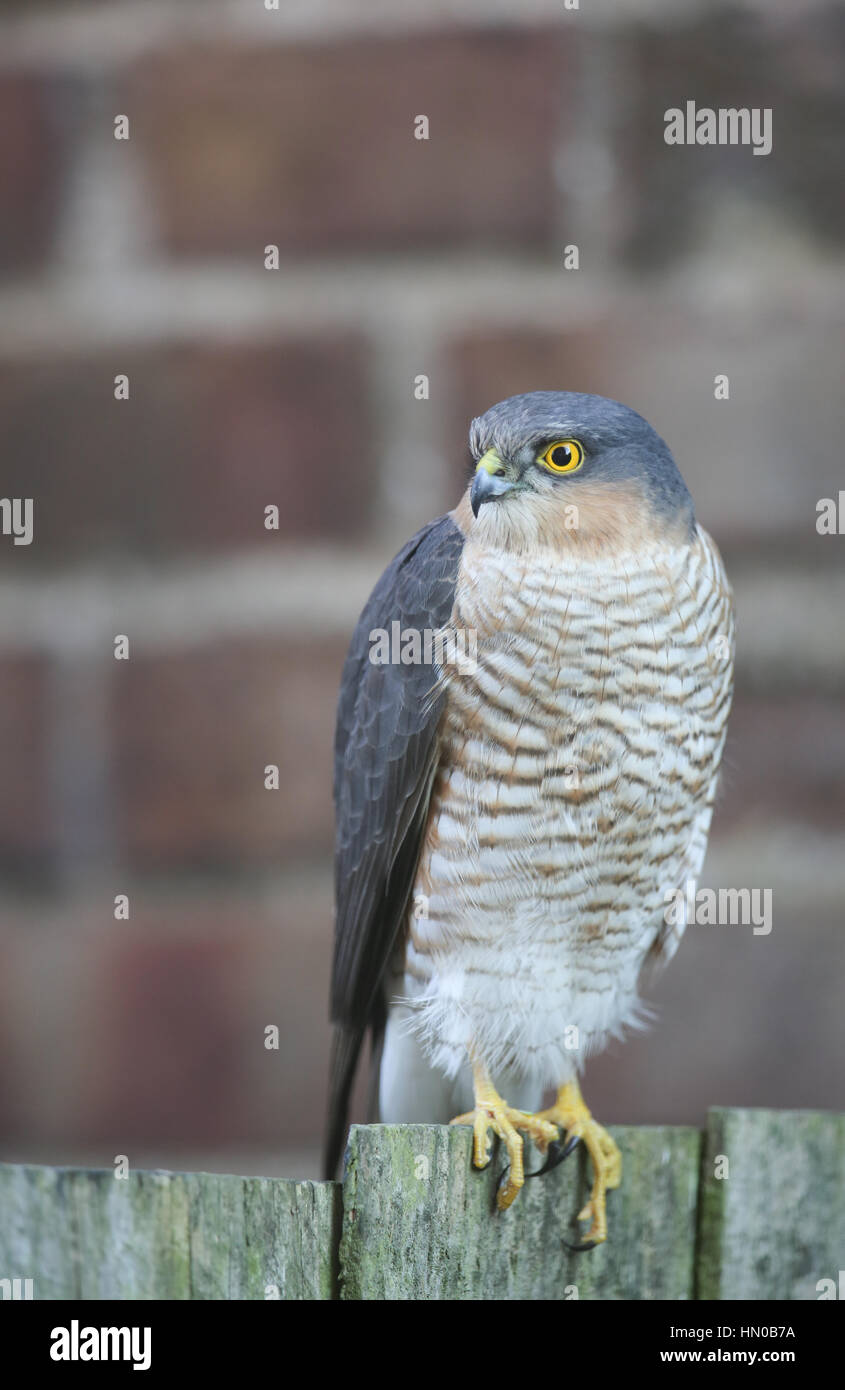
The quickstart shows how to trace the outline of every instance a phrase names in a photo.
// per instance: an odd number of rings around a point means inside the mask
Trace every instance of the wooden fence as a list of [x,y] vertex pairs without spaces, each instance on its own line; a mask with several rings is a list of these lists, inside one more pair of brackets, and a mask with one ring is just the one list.
[[0,1165],[0,1296],[85,1299],[716,1299],[814,1300],[831,1293],[845,1267],[845,1116],[824,1113],[712,1110],[705,1133],[682,1127],[613,1128],[625,1164],[622,1188],[608,1197],[610,1241],[587,1254],[566,1248],[579,1237],[572,1220],[584,1199],[589,1174],[581,1148],[556,1171],[528,1183],[508,1212],[495,1211],[495,1191],[502,1155],[482,1174],[470,1168],[471,1130],[430,1126],[352,1127],[343,1184],[188,1173],[138,1172],[121,1179],[107,1171]]

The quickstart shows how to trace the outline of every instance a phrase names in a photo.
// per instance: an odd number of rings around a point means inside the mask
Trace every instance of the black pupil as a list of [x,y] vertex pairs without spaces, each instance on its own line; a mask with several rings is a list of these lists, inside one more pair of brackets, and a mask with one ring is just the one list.
[[559,445],[553,451],[551,457],[552,461],[555,465],[560,467],[564,466],[571,461],[571,450],[569,446],[565,445]]

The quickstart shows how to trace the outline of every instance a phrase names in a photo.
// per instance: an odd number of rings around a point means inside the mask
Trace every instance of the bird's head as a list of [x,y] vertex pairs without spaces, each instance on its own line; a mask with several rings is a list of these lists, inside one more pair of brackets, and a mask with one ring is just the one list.
[[635,552],[645,547],[680,544],[694,536],[695,522],[692,500],[669,449],[644,418],[618,402],[598,396],[565,392],[539,391],[504,399],[471,423],[470,446],[477,465],[461,511],[463,527],[474,540],[521,552],[543,544],[554,549],[577,546]]

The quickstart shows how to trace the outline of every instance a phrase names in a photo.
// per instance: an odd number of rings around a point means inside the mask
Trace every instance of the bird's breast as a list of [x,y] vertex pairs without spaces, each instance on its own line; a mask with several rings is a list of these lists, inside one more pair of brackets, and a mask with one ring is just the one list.
[[407,962],[410,972],[429,978],[434,959],[469,942],[471,949],[500,948],[504,938],[536,959],[616,941],[635,954],[653,939],[667,886],[683,871],[697,820],[712,800],[730,698],[733,637],[730,596],[716,549],[701,530],[692,546],[603,561],[543,553],[530,559],[467,545],[458,578],[452,626],[465,634],[461,649],[475,659],[444,670],[446,697],[441,734],[441,754],[414,895]]

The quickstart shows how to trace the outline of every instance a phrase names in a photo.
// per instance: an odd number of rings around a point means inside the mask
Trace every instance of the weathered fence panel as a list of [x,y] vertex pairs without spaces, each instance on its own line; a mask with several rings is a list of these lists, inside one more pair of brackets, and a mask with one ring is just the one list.
[[138,1172],[117,1180],[111,1171],[59,1169],[31,1166],[0,1166],[0,1277],[32,1278],[37,1299],[327,1299],[336,1296],[336,1249],[340,1226],[340,1185],[206,1174]]
[[710,1112],[702,1168],[698,1298],[728,1300],[765,1297],[774,1300],[806,1301],[819,1299],[818,1282],[826,1277],[838,1283],[838,1272],[845,1268],[845,1116],[814,1112],[716,1109]]
[[[111,1172],[0,1165],[0,1282],[0,1296],[22,1296],[28,1279],[35,1299],[454,1299],[809,1300],[832,1295],[845,1263],[845,1116],[809,1112],[711,1111],[706,1133],[684,1128],[614,1128],[624,1159],[623,1185],[608,1196],[609,1242],[593,1251],[575,1254],[567,1247],[580,1239],[575,1217],[586,1199],[589,1176],[586,1157],[579,1149],[553,1173],[529,1182],[507,1212],[495,1209],[496,1185],[506,1159],[499,1150],[484,1173],[470,1167],[471,1132],[468,1127],[410,1126],[352,1127],[343,1184],[141,1171],[120,1180]],[[529,1148],[527,1167],[539,1167],[539,1156]]]
[[[625,1175],[622,1188],[607,1198],[612,1240],[593,1251],[575,1254],[566,1247],[580,1241],[575,1217],[589,1194],[585,1157],[574,1154],[553,1172],[528,1182],[511,1208],[502,1213],[495,1206],[496,1184],[504,1162],[499,1154],[483,1173],[470,1167],[472,1133],[468,1127],[370,1126],[351,1130],[344,1184],[344,1219],[340,1254],[342,1299],[688,1299],[693,1294],[696,1205],[701,1138],[696,1130],[615,1128],[611,1132],[622,1149]],[[536,1169],[543,1161],[531,1150],[526,1167]]]

